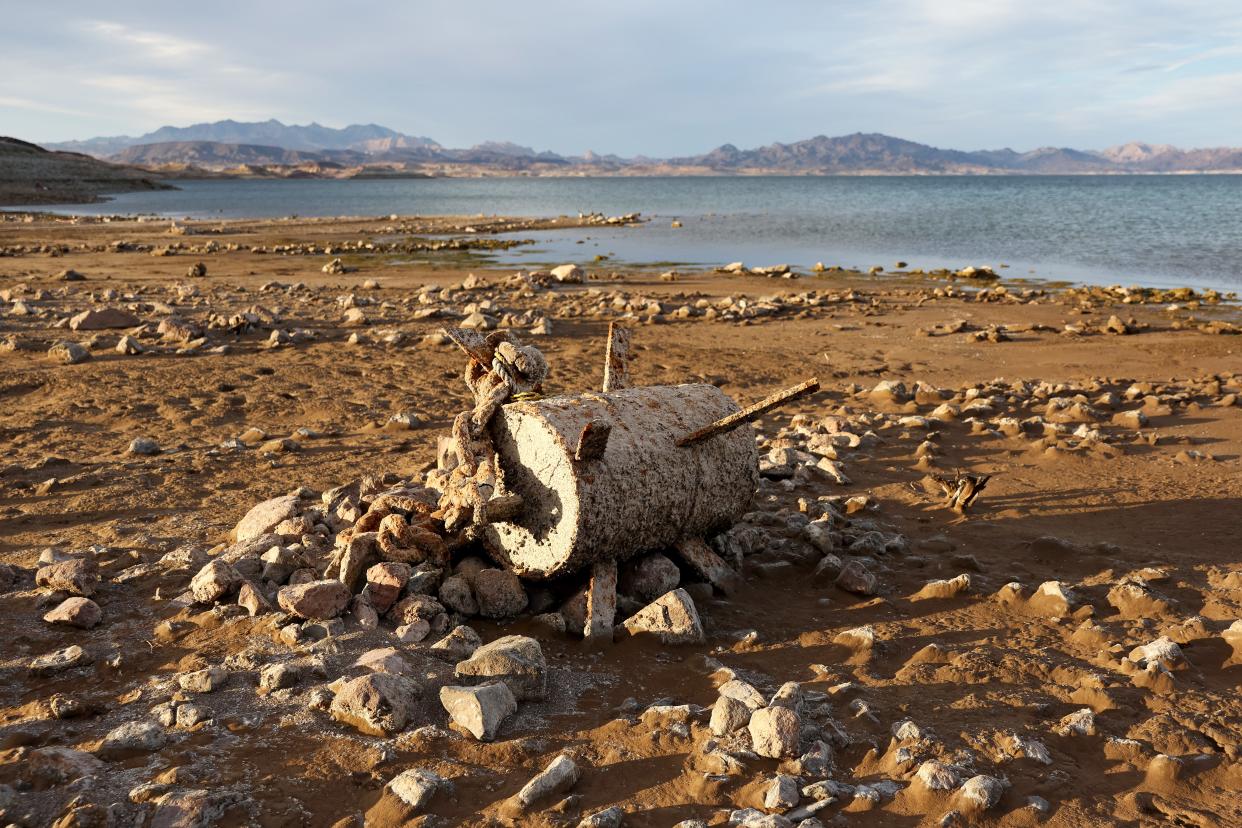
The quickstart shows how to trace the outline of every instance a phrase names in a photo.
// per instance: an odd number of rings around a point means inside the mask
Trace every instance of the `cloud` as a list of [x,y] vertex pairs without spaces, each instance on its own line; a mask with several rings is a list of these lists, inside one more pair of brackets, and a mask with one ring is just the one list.
[[623,5],[587,5],[558,0],[428,5],[379,0],[363,14],[330,0],[105,5],[68,0],[54,4],[13,4],[7,9],[0,60],[0,105],[8,131],[42,140],[128,132],[226,117],[327,123],[375,122],[458,146],[495,138],[563,152],[681,155],[729,142],[743,146],[855,131],[880,131],[951,147],[1105,146],[1136,138],[1165,143],[1224,143],[1242,131],[1242,111],[1229,100],[1242,67],[1242,18],[1232,1],[1147,0],[871,0],[866,3],[774,0],[761,6],[741,0],[633,0]]

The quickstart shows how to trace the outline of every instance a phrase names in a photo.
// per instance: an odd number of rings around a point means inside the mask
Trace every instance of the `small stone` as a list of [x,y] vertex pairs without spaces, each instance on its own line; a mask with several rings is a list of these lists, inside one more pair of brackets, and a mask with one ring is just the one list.
[[82,629],[88,629],[97,625],[102,620],[102,612],[99,606],[93,601],[84,597],[77,596],[69,598],[62,602],[54,609],[43,616],[43,620],[48,623],[58,624],[65,624]]
[[473,616],[479,614],[479,606],[475,599],[473,591],[469,580],[463,574],[455,574],[446,578],[441,584],[438,591],[439,600],[446,608],[465,616]]
[[197,693],[210,693],[222,686],[227,682],[229,675],[228,671],[218,666],[213,666],[208,668],[183,674],[178,677],[178,683],[183,691]]
[[394,648],[379,648],[364,653],[357,658],[354,665],[374,672],[387,673],[395,675],[412,675],[414,671],[408,661]]
[[275,690],[284,689],[294,686],[298,682],[300,675],[297,668],[288,664],[268,664],[260,671],[259,680],[259,691],[269,693]]
[[458,662],[468,658],[481,646],[482,642],[477,632],[468,626],[459,625],[429,647],[431,654],[450,662]]
[[385,673],[371,673],[345,682],[340,688],[332,701],[330,709],[334,719],[351,725],[363,733],[378,736],[389,736],[402,730],[412,717],[421,689],[415,681],[407,677]]
[[624,627],[631,635],[652,634],[664,644],[672,645],[701,643],[704,639],[702,624],[693,601],[685,590],[678,588],[665,594],[636,613],[624,622]]
[[125,335],[120,338],[115,349],[117,353],[124,355],[137,355],[142,353],[146,350],[137,339],[129,335]]
[[446,781],[433,772],[415,768],[407,770],[392,779],[386,787],[385,791],[394,797],[410,811],[403,816],[407,819],[423,812],[436,793],[447,786]]
[[304,584],[283,587],[277,594],[278,605],[286,611],[303,619],[322,620],[334,618],[344,612],[352,597],[350,590],[338,580],[323,580]]
[[78,645],[70,645],[70,646],[36,658],[31,662],[30,669],[35,676],[45,676],[93,663],[93,657]]
[[480,613],[484,618],[499,619],[515,617],[525,609],[528,603],[528,596],[518,577],[510,571],[496,569],[484,569],[476,574],[474,581],[474,591]]
[[953,768],[938,761],[930,760],[921,764],[915,775],[916,780],[926,789],[932,791],[949,791],[958,788],[961,783],[959,775]]
[[1047,617],[1060,618],[1070,614],[1077,601],[1074,593],[1060,581],[1049,581],[1041,584],[1027,602],[1031,609]]
[[426,638],[430,631],[430,625],[428,621],[419,619],[409,624],[405,624],[400,626],[395,629],[394,634],[400,642],[407,644],[413,644],[421,642]]
[[842,568],[836,580],[836,584],[844,591],[863,596],[870,596],[876,594],[877,584],[877,579],[862,563],[856,560],[850,560]]
[[72,317],[69,322],[70,329],[76,331],[84,331],[134,327],[141,324],[141,320],[131,313],[117,308],[99,308],[85,310]]
[[399,597],[409,580],[412,569],[409,564],[397,562],[384,562],[371,566],[366,572],[367,590],[370,596],[371,604],[378,613],[386,613]]
[[242,576],[231,564],[219,559],[213,559],[203,566],[190,582],[190,592],[196,602],[204,604],[215,603],[224,597],[242,582]]
[[52,345],[47,352],[49,358],[64,364],[78,364],[91,358],[90,352],[80,344],[72,342],[62,341]]
[[1089,708],[1084,708],[1064,716],[1053,729],[1058,735],[1067,736],[1092,736],[1097,732],[1094,712]]
[[483,683],[496,680],[504,681],[518,700],[538,700],[543,698],[546,692],[546,664],[540,645],[535,639],[518,635],[508,635],[478,648],[469,658],[457,664],[455,668],[455,676],[460,681]]
[[126,723],[110,731],[104,738],[96,753],[104,759],[122,758],[132,753],[157,751],[163,747],[167,738],[163,728],[155,722],[147,720]]
[[787,707],[769,707],[753,711],[748,727],[754,751],[761,756],[778,759],[796,757],[801,725],[799,716]]
[[492,741],[504,720],[517,711],[517,703],[508,686],[502,682],[493,682],[470,687],[446,686],[440,689],[440,701],[454,723],[466,730],[480,741]]
[[1002,780],[986,775],[976,775],[965,782],[958,790],[956,797],[962,805],[963,809],[971,811],[985,811],[995,806],[1000,800],[1007,785]]
[[709,727],[713,735],[720,737],[727,735],[748,724],[753,710],[737,699],[726,696],[720,696],[714,705],[709,723]]
[[531,779],[516,795],[516,801],[520,806],[527,808],[554,795],[565,792],[576,784],[580,776],[580,771],[572,759],[567,754],[560,754],[541,772]]
[[618,590],[641,601],[649,603],[676,588],[680,582],[680,569],[669,557],[659,553],[653,553],[628,562],[623,566],[619,579]]
[[578,823],[577,828],[620,828],[623,822],[625,811],[619,806],[613,806],[586,816]]
[[128,454],[143,456],[151,456],[159,454],[161,450],[157,442],[151,438],[138,437],[131,441],[127,450]]
[[238,543],[269,533],[282,521],[296,516],[298,508],[298,498],[293,495],[285,495],[265,501],[254,506],[237,524],[235,530],[235,538]]
[[771,811],[791,809],[797,805],[800,799],[798,780],[794,777],[784,774],[778,774],[768,786],[764,796],[764,807]]
[[35,579],[37,586],[53,591],[59,591],[87,597],[94,594],[100,581],[98,566],[93,559],[85,558],[71,558],[66,560],[40,567],[36,572]]

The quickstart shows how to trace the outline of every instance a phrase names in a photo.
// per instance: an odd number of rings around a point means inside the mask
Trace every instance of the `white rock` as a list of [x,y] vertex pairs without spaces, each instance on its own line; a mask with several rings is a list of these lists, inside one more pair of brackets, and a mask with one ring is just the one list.
[[507,685],[501,681],[472,687],[446,686],[440,689],[440,701],[454,723],[465,729],[480,741],[491,741],[505,720],[517,711],[517,702]]

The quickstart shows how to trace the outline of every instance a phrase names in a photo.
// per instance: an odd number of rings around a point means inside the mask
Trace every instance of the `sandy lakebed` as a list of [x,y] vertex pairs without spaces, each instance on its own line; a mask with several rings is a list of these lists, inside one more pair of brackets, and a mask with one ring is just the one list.
[[[677,825],[1242,825],[1242,346],[1237,305],[1201,293],[1070,288],[908,274],[819,273],[793,278],[589,264],[563,282],[472,261],[494,234],[555,226],[545,221],[399,218],[160,222],[6,215],[0,225],[0,429],[6,449],[0,473],[0,809],[7,824],[33,826]],[[547,356],[549,396],[600,389],[609,322],[632,324],[634,384],[711,383],[743,405],[815,375],[822,389],[757,422],[761,478],[749,512],[713,545],[736,579],[726,595],[670,549],[621,563],[614,643],[582,641],[585,575],[518,582],[465,542],[440,559],[392,563],[382,550],[364,553],[366,588],[324,611],[297,602],[359,538],[414,518],[454,415],[473,406],[461,351],[436,334],[444,326],[506,327]],[[470,684],[466,662],[498,678],[499,710],[476,698],[490,741],[470,733],[470,710],[449,715],[440,688]],[[965,515],[945,507],[929,476],[992,475]],[[677,636],[621,623],[656,602]]]

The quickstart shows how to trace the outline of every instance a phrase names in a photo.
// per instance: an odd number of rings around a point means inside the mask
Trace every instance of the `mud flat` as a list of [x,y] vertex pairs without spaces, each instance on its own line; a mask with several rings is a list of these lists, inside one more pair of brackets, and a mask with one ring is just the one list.
[[[776,266],[674,274],[588,263],[536,273],[489,270],[470,258],[504,233],[546,226],[529,220],[383,218],[178,223],[6,215],[0,225],[0,591],[6,643],[0,652],[0,810],[16,825],[799,825],[1238,824],[1242,783],[1242,409],[1237,306],[1211,293],[1010,285],[984,274],[789,273]],[[464,355],[440,330],[507,331],[547,359],[544,397],[600,391],[610,322],[631,327],[631,385],[713,384],[742,407],[815,375],[821,390],[756,421],[759,485],[741,520],[705,546],[729,571],[704,569],[701,549],[652,549],[618,563],[615,585],[591,570],[516,578],[471,540],[445,536],[437,489],[452,472],[441,440],[476,399],[462,379]],[[964,512],[947,507],[943,489],[967,475],[991,477]],[[611,633],[588,616],[603,594],[616,598]]]

